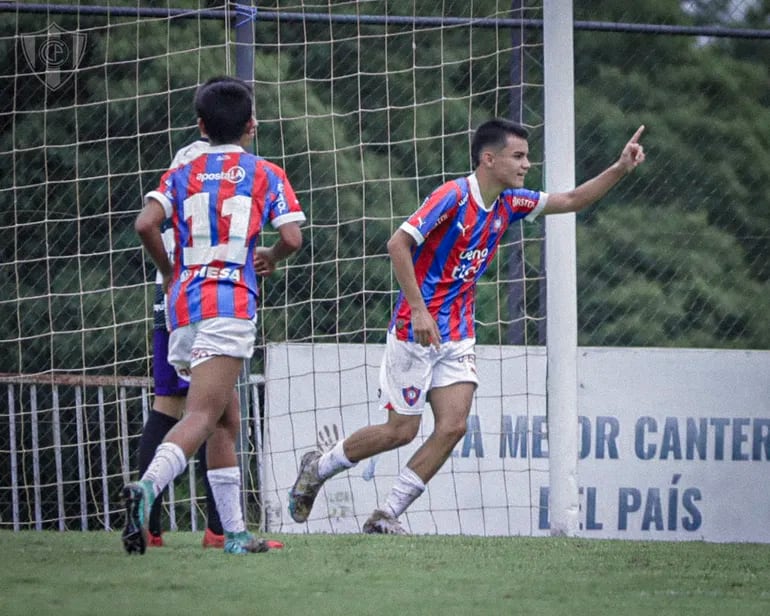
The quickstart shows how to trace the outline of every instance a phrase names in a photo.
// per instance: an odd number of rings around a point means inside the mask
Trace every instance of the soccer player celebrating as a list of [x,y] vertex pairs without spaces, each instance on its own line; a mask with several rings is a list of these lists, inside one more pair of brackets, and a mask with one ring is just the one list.
[[[209,136],[210,144],[197,158],[164,174],[158,189],[148,194],[134,227],[163,278],[170,331],[168,359],[181,376],[190,376],[190,385],[183,417],[167,434],[140,480],[123,487],[127,521],[121,538],[127,553],[144,553],[147,543],[148,515],[156,496],[185,469],[188,459],[206,442],[209,480],[225,535],[224,552],[236,554],[267,551],[269,544],[246,531],[240,497],[241,481],[235,446],[241,424],[235,387],[244,360],[253,356],[259,277],[273,273],[277,262],[299,249],[302,242],[300,224],[306,219],[283,169],[243,149],[254,135],[253,95],[244,81],[219,77],[208,81],[196,92],[195,107],[201,132]],[[174,232],[174,259],[169,260],[162,240],[161,225],[169,218]],[[257,247],[260,232],[268,222],[278,230],[279,238],[271,247]]]
[[296,522],[305,522],[322,485],[327,479],[367,458],[412,442],[417,434],[425,405],[429,400],[434,416],[434,430],[402,469],[381,509],[376,509],[362,527],[365,533],[406,534],[397,518],[422,494],[428,481],[436,474],[466,432],[466,423],[478,381],[475,363],[474,317],[477,279],[484,273],[496,253],[502,235],[511,223],[522,218],[532,222],[539,214],[578,212],[603,197],[618,181],[644,161],[644,151],[639,139],[645,127],[640,127],[625,146],[616,162],[598,175],[570,191],[550,194],[522,188],[529,166],[527,132],[519,125],[503,119],[493,119],[479,126],[472,139],[471,150],[474,172],[469,176],[447,182],[436,189],[389,239],[388,250],[400,289],[389,327],[380,373],[381,404],[387,411],[386,423],[364,427],[338,443],[328,452],[310,451],[302,456],[298,476],[289,496],[289,513]]

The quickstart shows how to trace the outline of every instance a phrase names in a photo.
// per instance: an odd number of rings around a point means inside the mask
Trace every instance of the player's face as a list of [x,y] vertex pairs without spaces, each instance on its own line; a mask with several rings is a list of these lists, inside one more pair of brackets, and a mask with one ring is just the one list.
[[492,175],[497,181],[506,188],[523,188],[525,177],[531,165],[528,158],[528,142],[524,139],[514,135],[508,135],[505,147],[492,152]]

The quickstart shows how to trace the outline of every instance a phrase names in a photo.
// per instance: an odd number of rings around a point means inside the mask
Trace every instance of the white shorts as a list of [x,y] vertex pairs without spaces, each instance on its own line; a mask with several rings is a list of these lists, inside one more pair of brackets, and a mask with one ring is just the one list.
[[438,351],[434,346],[426,347],[414,342],[399,341],[396,336],[388,332],[386,346],[380,369],[380,398],[382,407],[404,415],[421,415],[424,409],[428,392],[433,388],[440,387],[462,382],[468,382],[479,385],[475,362],[475,339],[469,339],[442,343]]
[[215,356],[225,356],[248,359],[253,355],[256,335],[256,324],[250,320],[224,317],[205,319],[205,320],[181,327],[171,332],[169,341],[168,360],[175,368],[180,377],[188,379],[192,368]]

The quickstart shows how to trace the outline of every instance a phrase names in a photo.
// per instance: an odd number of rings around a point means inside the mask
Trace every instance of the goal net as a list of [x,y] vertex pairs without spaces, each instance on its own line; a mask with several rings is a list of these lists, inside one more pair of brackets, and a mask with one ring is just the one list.
[[[470,133],[488,116],[516,116],[532,129],[534,152],[540,139],[541,79],[537,77],[541,47],[536,34],[507,26],[501,19],[511,17],[510,3],[443,3],[406,3],[404,14],[389,5],[390,20],[313,23],[282,26],[268,42],[263,31],[259,42],[278,47],[280,54],[258,57],[273,63],[265,89],[278,81],[277,99],[260,105],[259,152],[284,159],[291,178],[308,178],[299,197],[310,213],[306,250],[285,268],[283,281],[269,280],[263,326],[266,344],[266,413],[262,477],[266,529],[287,532],[357,532],[374,507],[382,505],[395,477],[433,427],[431,413],[425,413],[421,432],[411,445],[366,461],[326,483],[307,524],[295,525],[287,514],[287,496],[303,453],[315,448],[325,449],[362,426],[386,420],[378,404],[378,371],[384,336],[397,288],[386,252],[386,241],[403,220],[440,182],[470,173]],[[545,415],[544,358],[536,349],[540,316],[538,286],[541,246],[536,225],[513,231],[479,290],[477,306],[479,369],[482,380],[465,439],[403,520],[413,533],[531,534],[541,524],[538,486],[544,482],[546,448],[532,439]],[[517,85],[517,62],[528,69]],[[364,3],[359,10],[376,13],[374,3]],[[522,15],[538,16],[536,9]]]
[[[246,66],[255,86],[257,118],[256,152],[285,168],[307,215],[304,248],[264,283],[259,347],[241,387],[244,412],[243,454],[250,521],[277,532],[357,532],[374,507],[382,503],[396,474],[433,427],[429,409],[415,443],[365,462],[327,483],[307,525],[293,524],[286,513],[286,498],[303,452],[328,447],[361,426],[385,420],[377,400],[377,371],[397,285],[385,250],[388,238],[435,186],[471,170],[469,146],[473,128],[491,116],[512,117],[530,128],[533,160],[542,155],[542,33],[526,24],[542,17],[540,7],[500,0],[408,2],[263,3],[167,2],[162,9],[140,9],[129,0],[27,9],[0,12],[2,106],[0,156],[8,172],[0,181],[3,274],[8,292],[0,300],[5,404],[0,407],[0,473],[12,480],[0,487],[0,527],[109,528],[117,523],[119,486],[135,473],[138,436],[151,403],[150,349],[153,270],[132,230],[142,194],[154,186],[176,149],[197,137],[191,101],[197,85],[216,73],[240,74],[234,30],[248,26],[255,31],[253,66]],[[477,305],[478,359],[482,379],[464,440],[403,521],[414,533],[535,534],[546,529],[547,444],[545,426],[545,355],[542,349],[541,226],[525,224],[511,230],[479,288]],[[190,476],[176,482],[168,510],[172,527],[197,529],[201,487],[192,464]],[[529,175],[533,187],[541,183],[538,164]]]
[[[137,242],[132,223],[141,205],[141,195],[154,187],[176,149],[196,136],[191,100],[197,84],[212,74],[228,72],[229,32],[207,2],[168,3],[188,10],[155,10],[137,14],[137,2],[111,2],[109,8],[92,3],[5,7],[0,14],[0,88],[3,93],[0,114],[0,159],[6,171],[0,181],[0,226],[3,238],[0,261],[5,292],[0,299],[0,337],[4,404],[0,408],[0,475],[0,526],[16,528],[111,528],[120,512],[120,487],[136,471],[138,439],[151,402],[150,360],[154,271]],[[171,489],[171,527],[196,525],[196,516],[189,516],[195,488],[193,467],[190,483],[179,482]]]

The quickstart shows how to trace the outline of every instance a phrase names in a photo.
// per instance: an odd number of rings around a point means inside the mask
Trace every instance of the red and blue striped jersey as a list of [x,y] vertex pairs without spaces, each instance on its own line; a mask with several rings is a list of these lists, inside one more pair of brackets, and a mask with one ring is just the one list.
[[216,316],[255,320],[259,291],[258,279],[254,267],[254,255],[260,233],[268,222],[275,228],[289,222],[304,222],[305,218],[292,187],[282,169],[260,157],[246,152],[236,144],[201,147],[201,154],[190,161],[166,172],[157,190],[147,194],[146,198],[153,198],[160,202],[171,223],[174,235],[173,275],[167,298],[167,314],[171,330]]
[[[177,151],[170,165],[169,169],[173,169],[190,162],[202,154],[209,145],[208,138],[201,138],[183,147]],[[173,264],[174,254],[174,233],[170,218],[165,220],[162,229],[162,239],[169,259]],[[165,303],[160,308],[156,308],[156,313],[159,309],[163,324],[162,327],[165,328]],[[162,276],[159,270],[156,274],[156,284],[161,285],[162,281]]]
[[[511,223],[520,219],[534,220],[546,205],[547,193],[522,189],[505,189],[489,208],[483,202],[475,174],[470,176],[447,182],[434,191],[400,227],[414,238],[417,245],[413,253],[413,263],[417,281],[428,310],[436,321],[441,335],[441,342],[454,341],[475,337],[475,308],[476,284],[494,257],[503,234]],[[411,323],[411,309],[402,292],[397,299],[389,327],[399,340],[414,341]]]

